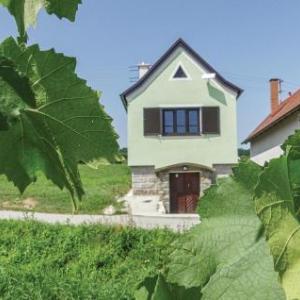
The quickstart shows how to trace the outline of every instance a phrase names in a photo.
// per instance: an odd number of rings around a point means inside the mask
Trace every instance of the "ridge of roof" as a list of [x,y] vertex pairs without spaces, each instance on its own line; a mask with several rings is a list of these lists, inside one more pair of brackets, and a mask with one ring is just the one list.
[[210,72],[216,74],[216,79],[224,85],[235,91],[237,94],[237,99],[243,92],[243,90],[234,84],[230,82],[223,77],[194,50],[180,37],[176,42],[172,44],[170,48],[154,63],[147,73],[143,76],[135,83],[123,92],[120,96],[124,106],[127,110],[127,101],[126,97],[132,92],[134,91],[142,85],[156,70],[177,48],[181,46],[183,48],[193,57],[206,69]]
[[300,109],[300,89],[298,89],[298,90],[281,102],[275,112],[269,114],[249,135],[242,143],[244,144],[249,142],[272,127],[279,122],[284,119],[291,114],[299,109]]

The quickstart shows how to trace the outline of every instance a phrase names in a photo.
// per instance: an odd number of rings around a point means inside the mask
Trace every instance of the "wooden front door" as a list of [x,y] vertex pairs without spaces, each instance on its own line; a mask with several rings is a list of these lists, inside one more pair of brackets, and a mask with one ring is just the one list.
[[170,173],[170,213],[194,213],[196,209],[197,204],[200,193],[200,182],[199,173]]

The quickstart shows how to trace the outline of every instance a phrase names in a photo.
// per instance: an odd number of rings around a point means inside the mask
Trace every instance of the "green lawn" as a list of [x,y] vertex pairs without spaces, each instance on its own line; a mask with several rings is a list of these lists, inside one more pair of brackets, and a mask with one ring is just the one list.
[[136,285],[148,274],[154,275],[161,268],[167,259],[172,249],[170,245],[177,234],[164,230],[147,230],[117,227],[110,227],[98,225],[88,226],[50,225],[28,221],[0,221],[0,299],[16,299],[20,300],[27,299],[94,299],[109,300],[132,299]]
[[[79,168],[86,194],[80,205],[78,213],[100,214],[104,208],[111,204],[120,212],[122,205],[115,200],[125,194],[130,188],[131,181],[130,176],[130,169],[125,165],[118,164],[114,165],[100,165],[98,171],[82,164]],[[29,186],[23,195],[20,195],[16,187],[3,176],[0,176],[0,209],[29,210],[54,213],[72,213],[72,203],[69,194],[66,190],[61,191],[58,187],[55,186],[41,174],[38,178],[37,182]]]

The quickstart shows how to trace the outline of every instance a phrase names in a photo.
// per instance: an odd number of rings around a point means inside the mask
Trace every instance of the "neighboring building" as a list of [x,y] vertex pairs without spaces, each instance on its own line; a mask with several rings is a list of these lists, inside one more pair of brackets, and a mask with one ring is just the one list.
[[154,65],[141,64],[139,68],[140,78],[134,85],[121,94],[121,98],[128,115],[128,164],[131,168],[133,193],[137,195],[159,195],[166,212],[179,213],[187,213],[194,212],[199,197],[211,183],[215,175],[225,175],[231,173],[231,167],[237,163],[237,134],[236,101],[242,90],[226,80],[181,39],[178,39]]
[[245,143],[250,142],[250,155],[252,160],[261,165],[273,158],[280,156],[282,152],[281,146],[288,136],[294,133],[296,129],[300,129],[300,90],[291,95],[285,100],[281,102],[279,98],[280,90],[281,80],[277,79],[270,79],[270,100],[271,112],[248,137],[244,142]]

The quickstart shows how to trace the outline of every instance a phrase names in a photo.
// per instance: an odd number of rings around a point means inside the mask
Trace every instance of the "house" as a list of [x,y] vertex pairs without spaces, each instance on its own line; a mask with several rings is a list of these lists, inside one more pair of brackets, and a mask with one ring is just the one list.
[[216,175],[228,175],[231,171],[231,167],[237,163],[237,127],[236,114],[237,98],[241,95],[242,90],[225,79],[184,41],[179,38],[152,66],[144,63],[139,66],[139,79],[136,83],[120,95],[128,116],[128,163],[132,171],[132,186],[134,195],[159,195],[164,208],[167,213],[194,213],[199,197],[212,182]]
[[252,160],[261,165],[273,158],[280,156],[283,152],[281,146],[288,136],[294,133],[296,129],[300,129],[300,89],[293,94],[290,94],[288,98],[281,102],[279,96],[281,88],[281,79],[270,79],[270,113],[254,130],[247,138],[244,143],[250,142],[250,155]]

